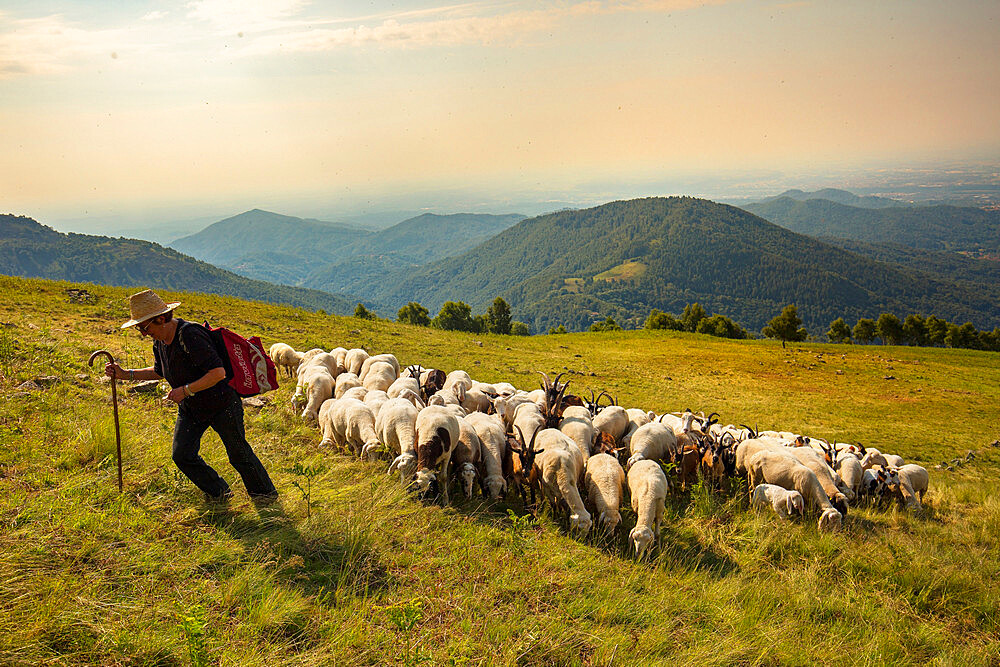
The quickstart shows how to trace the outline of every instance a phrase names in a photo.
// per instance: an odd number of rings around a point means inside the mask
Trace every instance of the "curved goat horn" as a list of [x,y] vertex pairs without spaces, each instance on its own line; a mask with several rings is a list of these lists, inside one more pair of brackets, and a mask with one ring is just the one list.
[[542,388],[546,390],[550,388],[552,384],[550,379],[547,374],[541,371],[535,371],[543,377],[545,381]]

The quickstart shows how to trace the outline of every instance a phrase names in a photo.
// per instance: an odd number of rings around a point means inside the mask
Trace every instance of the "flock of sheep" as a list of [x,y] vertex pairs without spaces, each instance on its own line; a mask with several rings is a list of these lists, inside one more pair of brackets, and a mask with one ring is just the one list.
[[606,392],[587,398],[566,394],[567,385],[542,373],[541,388],[527,393],[506,383],[475,382],[465,370],[444,371],[413,366],[402,368],[393,354],[370,355],[362,349],[298,352],[285,343],[276,343],[268,350],[276,365],[298,378],[292,404],[305,420],[320,427],[323,445],[351,451],[365,460],[387,451],[392,459],[388,472],[399,474],[402,483],[425,497],[449,502],[449,488],[455,480],[469,499],[478,485],[484,495],[500,501],[511,488],[534,506],[537,492],[555,511],[567,514],[570,531],[586,534],[596,521],[603,530],[614,531],[621,521],[620,510],[627,492],[637,519],[628,542],[641,557],[657,539],[667,493],[674,484],[688,489],[701,476],[705,484],[721,489],[730,477],[747,476],[753,507],[770,508],[782,519],[812,511],[819,512],[819,530],[838,530],[850,503],[896,501],[908,507],[919,508],[929,482],[926,469],[859,444],[834,443],[789,432],[763,431],[717,423],[715,416],[689,412],[660,414],[621,407]]

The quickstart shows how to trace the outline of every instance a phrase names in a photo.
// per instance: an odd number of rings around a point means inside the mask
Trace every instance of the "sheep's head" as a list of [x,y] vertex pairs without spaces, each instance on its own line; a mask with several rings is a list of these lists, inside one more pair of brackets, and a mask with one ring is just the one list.
[[804,515],[804,500],[801,494],[797,491],[792,491],[787,494],[786,499],[787,507],[786,505],[787,512],[790,516],[798,514],[799,516]]
[[501,475],[492,475],[483,480],[490,498],[497,501],[502,500],[506,494],[507,488],[506,480]]
[[637,558],[642,558],[653,542],[655,537],[653,531],[648,527],[636,527],[631,530],[629,536],[629,544],[634,546],[635,552]]
[[368,460],[373,457],[374,454],[383,449],[382,444],[377,440],[374,440],[366,443],[362,448],[360,458],[363,460]]
[[318,410],[314,409],[307,408],[301,413],[301,417],[309,424],[315,424],[318,419]]
[[422,468],[415,473],[414,485],[419,497],[423,500],[428,500],[437,497],[440,491],[440,486],[437,473],[434,471],[426,468]]
[[413,477],[417,464],[417,459],[414,453],[410,452],[404,452],[395,458],[389,468],[387,474],[391,473],[398,470],[401,476],[401,480],[405,482]]
[[461,464],[458,470],[457,475],[460,481],[464,495],[467,499],[471,499],[474,491],[476,478],[478,474],[476,467],[471,463],[466,462]]
[[627,473],[633,465],[639,461],[644,459],[646,457],[640,453],[636,453],[629,457],[626,463],[625,469]]
[[818,522],[818,529],[822,532],[831,532],[839,530],[842,525],[842,515],[835,509],[829,508],[824,510]]
[[615,531],[621,522],[621,515],[619,511],[609,509],[601,512],[598,518],[598,526],[610,533]]
[[847,497],[842,493],[838,492],[830,499],[833,506],[842,516],[846,516],[848,507]]
[[592,527],[592,518],[586,510],[581,510],[580,513],[574,513],[569,516],[569,526],[571,531],[580,533],[582,535],[586,535]]

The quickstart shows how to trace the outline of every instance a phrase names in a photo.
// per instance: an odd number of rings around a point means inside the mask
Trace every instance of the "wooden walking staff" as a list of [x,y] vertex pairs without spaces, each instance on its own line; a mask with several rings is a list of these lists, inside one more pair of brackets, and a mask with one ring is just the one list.
[[[116,436],[119,492],[123,492],[122,457],[120,431],[117,401],[116,378],[111,376],[112,398]],[[89,359],[88,364],[92,367],[96,358],[102,355],[106,356],[111,364],[117,364],[114,358],[107,350],[99,350],[92,353]]]

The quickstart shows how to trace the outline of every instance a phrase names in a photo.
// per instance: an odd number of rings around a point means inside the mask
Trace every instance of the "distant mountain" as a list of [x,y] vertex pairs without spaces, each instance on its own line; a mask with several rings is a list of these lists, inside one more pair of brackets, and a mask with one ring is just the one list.
[[240,276],[153,243],[141,240],[61,233],[24,216],[0,215],[0,273],[8,275],[86,282],[122,286],[147,286],[153,288],[221,294],[274,303],[280,303],[342,314],[351,312],[355,302],[344,297],[316,290],[277,285]]
[[373,233],[353,226],[292,217],[255,209],[212,224],[196,234],[178,239],[169,245],[176,250],[210,263],[256,279],[294,284],[313,271],[345,257],[344,248],[354,242]]
[[835,237],[871,243],[889,243],[922,250],[941,250],[985,254],[995,254],[1000,251],[1000,211],[943,205],[933,206],[914,206],[872,209],[849,206],[822,199],[799,201],[786,197],[760,203],[745,205],[744,209],[783,227],[799,233],[817,237]]
[[352,226],[291,217],[256,209],[213,224],[198,233],[173,242],[170,247],[244,276],[291,285],[304,286],[334,292],[355,294],[362,298],[370,298],[370,283],[383,280],[387,273],[410,270],[422,264],[462,253],[522,220],[522,215],[453,214],[449,215],[423,214],[378,231],[365,230]]
[[435,312],[447,300],[464,300],[481,313],[497,295],[509,301],[515,317],[531,324],[536,332],[560,324],[578,330],[610,314],[622,324],[639,326],[652,308],[678,313],[686,303],[698,301],[710,311],[724,314],[757,331],[787,303],[797,304],[807,326],[818,332],[840,315],[851,321],[886,311],[904,315],[910,312],[932,313],[956,322],[969,320],[981,328],[992,328],[1000,318],[1000,289],[996,285],[971,287],[868,258],[787,230],[740,209],[703,200],[673,197],[620,201],[585,210],[562,212],[525,220],[461,256],[443,260],[379,284],[374,299],[394,308],[414,299]]
[[373,299],[379,283],[385,282],[388,276],[407,272],[420,265],[463,253],[524,219],[523,215],[454,214],[450,215],[425,214],[413,218],[359,240],[344,249],[349,258],[333,263],[313,272],[300,283],[306,286],[351,293],[367,299]]
[[764,199],[762,203],[768,202],[784,198],[788,198],[797,201],[806,201],[820,199],[842,204],[861,208],[878,209],[906,206],[906,203],[887,198],[872,196],[860,196],[845,190],[831,188],[827,188],[811,192],[806,192],[799,189],[790,189],[776,196]]

